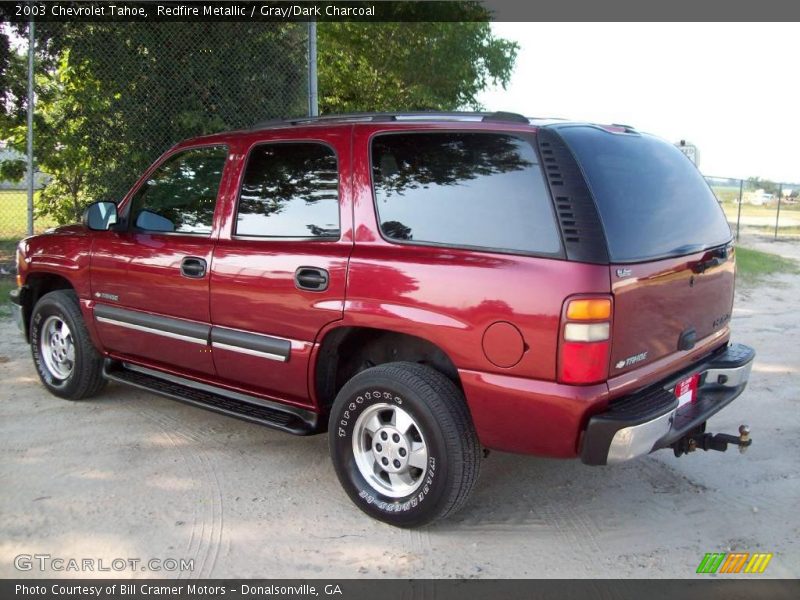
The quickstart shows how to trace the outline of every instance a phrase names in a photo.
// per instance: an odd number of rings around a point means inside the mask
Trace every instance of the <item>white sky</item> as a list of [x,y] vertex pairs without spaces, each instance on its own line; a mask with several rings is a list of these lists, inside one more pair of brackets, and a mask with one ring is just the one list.
[[519,42],[520,50],[508,90],[492,89],[478,95],[487,110],[506,110],[536,117],[561,117],[605,123],[624,123],[674,142],[683,139],[698,146],[700,170],[707,175],[740,178],[756,176],[777,181],[800,183],[800,24],[658,23],[493,23],[494,34]]

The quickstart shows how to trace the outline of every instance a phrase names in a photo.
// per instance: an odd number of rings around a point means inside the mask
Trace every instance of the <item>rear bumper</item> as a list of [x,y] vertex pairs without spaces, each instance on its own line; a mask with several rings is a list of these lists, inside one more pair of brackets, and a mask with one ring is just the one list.
[[[614,401],[605,412],[593,416],[589,419],[582,441],[581,460],[590,465],[602,465],[620,463],[671,445],[704,424],[706,420],[738,397],[746,387],[755,354],[753,348],[740,344],[733,344],[667,379],[646,389]],[[695,373],[700,373],[696,402],[677,409],[678,401],[671,390],[678,381]]]

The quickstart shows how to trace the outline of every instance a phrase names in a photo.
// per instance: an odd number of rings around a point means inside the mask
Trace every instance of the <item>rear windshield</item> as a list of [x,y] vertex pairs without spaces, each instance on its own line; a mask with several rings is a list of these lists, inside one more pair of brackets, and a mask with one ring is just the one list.
[[558,129],[580,164],[595,199],[607,238],[610,258],[614,262],[634,262],[658,258],[684,255],[727,243],[731,238],[731,232],[723,212],[711,190],[695,166],[674,146],[653,136],[634,134],[616,134],[595,127],[577,126]]

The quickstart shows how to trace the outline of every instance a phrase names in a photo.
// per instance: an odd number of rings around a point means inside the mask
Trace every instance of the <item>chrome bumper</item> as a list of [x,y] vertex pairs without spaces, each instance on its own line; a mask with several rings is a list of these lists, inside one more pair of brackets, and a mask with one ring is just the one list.
[[[735,344],[660,384],[614,402],[607,411],[590,418],[583,439],[581,458],[584,463],[594,465],[617,464],[667,447],[702,425],[710,417],[738,397],[746,387],[755,354],[752,348],[739,344]],[[678,401],[672,390],[677,381],[694,374],[701,374],[696,401],[677,409]]]

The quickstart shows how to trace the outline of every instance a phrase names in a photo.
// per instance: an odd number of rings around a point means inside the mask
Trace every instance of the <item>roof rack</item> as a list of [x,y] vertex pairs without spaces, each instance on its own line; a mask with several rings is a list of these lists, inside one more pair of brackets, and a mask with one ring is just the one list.
[[293,126],[320,123],[405,121],[445,121],[468,122],[497,122],[530,124],[529,118],[519,114],[508,112],[463,112],[459,111],[449,112],[427,111],[397,113],[389,112],[370,112],[329,115],[324,115],[313,117],[302,117],[287,119],[273,119],[256,124],[252,129],[256,130],[276,126]]
[[627,133],[636,133],[636,128],[630,125],[617,123],[612,123],[611,126],[622,128]]

